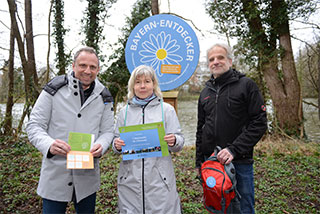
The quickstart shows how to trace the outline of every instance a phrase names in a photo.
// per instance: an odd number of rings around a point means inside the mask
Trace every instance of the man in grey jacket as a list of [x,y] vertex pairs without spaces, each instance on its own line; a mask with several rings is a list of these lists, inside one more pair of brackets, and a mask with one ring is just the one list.
[[[75,206],[77,213],[94,213],[96,196],[96,192],[99,190],[100,184],[99,158],[105,153],[113,138],[113,128],[114,116],[112,104],[113,100],[109,91],[100,83],[96,77],[100,69],[98,56],[93,48],[87,47],[83,47],[75,54],[71,72],[66,75],[59,76],[54,78],[45,86],[33,108],[26,130],[30,141],[43,155],[40,178],[37,193],[43,200],[43,213],[65,213],[68,202],[74,201]],[[68,143],[68,138],[69,132],[74,132],[89,133],[95,136],[95,141],[93,146],[90,151],[94,158],[94,169],[67,169],[66,156],[71,149]]]

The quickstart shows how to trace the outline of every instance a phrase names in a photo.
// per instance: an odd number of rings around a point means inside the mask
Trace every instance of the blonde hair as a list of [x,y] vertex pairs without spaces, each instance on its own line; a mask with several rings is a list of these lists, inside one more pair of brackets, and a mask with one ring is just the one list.
[[128,82],[128,92],[127,96],[129,100],[133,98],[135,94],[134,93],[134,88],[136,78],[142,76],[147,76],[151,78],[153,82],[154,87],[153,89],[153,93],[160,98],[162,98],[162,93],[160,89],[158,80],[154,70],[152,67],[145,65],[141,65],[137,67],[136,67],[131,74],[130,78]]

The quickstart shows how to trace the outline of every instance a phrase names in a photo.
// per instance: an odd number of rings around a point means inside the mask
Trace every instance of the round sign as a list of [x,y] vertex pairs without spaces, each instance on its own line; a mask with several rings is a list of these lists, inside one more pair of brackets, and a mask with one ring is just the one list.
[[199,58],[199,43],[195,33],[191,27],[183,20],[177,16],[166,14],[162,14],[149,17],[140,22],[132,31],[126,43],[125,52],[126,64],[131,74],[136,66],[143,65],[150,65],[155,71],[158,78],[160,87],[162,91],[166,91],[174,89],[180,86],[192,76],[197,66]]
[[206,183],[208,187],[213,188],[216,184],[216,179],[213,177],[211,176],[207,178]]

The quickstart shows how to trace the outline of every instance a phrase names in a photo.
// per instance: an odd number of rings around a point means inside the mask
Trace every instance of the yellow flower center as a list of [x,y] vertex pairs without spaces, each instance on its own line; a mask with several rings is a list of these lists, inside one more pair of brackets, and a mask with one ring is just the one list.
[[156,54],[158,59],[162,60],[166,58],[167,54],[166,50],[162,49],[159,49]]

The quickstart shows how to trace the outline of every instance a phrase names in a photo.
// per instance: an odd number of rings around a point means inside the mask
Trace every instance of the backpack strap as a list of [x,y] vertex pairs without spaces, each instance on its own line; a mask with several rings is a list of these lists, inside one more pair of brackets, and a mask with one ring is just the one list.
[[164,127],[165,127],[164,113],[163,108],[163,99],[160,99],[161,106],[162,114],[162,119]]
[[51,80],[44,86],[43,90],[47,92],[51,95],[54,96],[57,91],[62,87],[68,84],[68,82],[67,73],[66,75],[62,75],[55,77]]
[[101,93],[100,94],[102,97],[102,99],[105,105],[106,104],[112,102],[113,102],[113,98],[109,90],[105,87]]
[[126,125],[127,113],[128,107],[128,103],[127,103],[125,112],[124,125],[125,127]]
[[220,146],[216,146],[216,148],[214,150],[214,155],[212,155],[206,160],[217,161],[218,161],[217,156],[217,154],[221,151],[221,147]]

